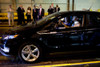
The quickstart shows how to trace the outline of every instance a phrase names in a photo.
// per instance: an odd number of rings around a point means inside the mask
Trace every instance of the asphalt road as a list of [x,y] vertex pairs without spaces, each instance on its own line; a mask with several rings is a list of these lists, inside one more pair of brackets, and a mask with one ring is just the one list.
[[[96,56],[91,55],[93,56],[89,55],[68,55],[70,56],[66,55],[63,55],[59,57],[55,56],[47,56],[46,58],[39,62],[30,64],[24,63],[17,60],[16,61],[12,59],[9,59],[5,57],[2,57],[2,60],[0,60],[0,67],[7,67],[5,66],[10,67],[100,67],[100,58],[99,58],[95,55]],[[2,56],[1,54],[0,58]]]

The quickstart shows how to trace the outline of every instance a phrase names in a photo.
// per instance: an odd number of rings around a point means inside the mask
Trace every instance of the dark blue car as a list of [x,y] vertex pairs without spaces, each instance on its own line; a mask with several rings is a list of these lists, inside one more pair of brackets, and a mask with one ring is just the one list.
[[3,55],[8,56],[12,56],[17,57],[21,60],[25,62],[34,62],[38,61],[44,57],[46,53],[63,52],[63,51],[70,52],[87,52],[89,50],[95,51],[99,51],[100,49],[100,14],[99,12],[81,11],[71,11],[67,12],[68,11],[64,12],[57,12],[47,16],[37,22],[37,25],[31,24],[22,25],[9,30],[3,35],[2,36],[1,42],[0,45],[0,51]]

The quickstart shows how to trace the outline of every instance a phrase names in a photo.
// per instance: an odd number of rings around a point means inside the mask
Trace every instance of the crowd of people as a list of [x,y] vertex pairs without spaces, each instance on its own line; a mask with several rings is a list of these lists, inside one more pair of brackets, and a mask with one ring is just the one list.
[[[28,23],[32,22],[31,18],[32,20],[33,18],[34,24],[38,24],[36,22],[44,17],[45,9],[44,11],[44,7],[43,9],[41,3],[37,9],[37,7],[35,4],[33,9],[30,7],[27,8],[26,13],[27,19],[27,23]],[[23,5],[19,5],[19,7],[17,9],[18,21],[17,25],[25,24],[25,17],[24,12],[25,14],[25,8],[24,10]],[[8,16],[8,20],[9,26],[13,25],[14,27],[14,10],[13,10],[11,5],[10,4],[8,10],[7,8]],[[55,12],[60,11],[60,8],[57,4],[55,8],[53,4],[53,2],[48,9],[47,11],[49,15],[50,14],[51,14]],[[31,17],[31,13],[32,15],[34,17]],[[11,25],[11,21],[12,19],[12,23]]]

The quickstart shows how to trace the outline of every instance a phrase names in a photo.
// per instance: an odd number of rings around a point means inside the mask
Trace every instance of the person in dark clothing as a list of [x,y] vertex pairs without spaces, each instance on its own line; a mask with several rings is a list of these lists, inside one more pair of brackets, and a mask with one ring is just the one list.
[[17,10],[18,17],[18,21],[17,25],[21,25],[22,23],[23,21],[25,25],[24,13],[25,11],[22,5],[20,5]]
[[27,18],[27,23],[31,22],[31,7],[28,7],[27,10],[26,14]]
[[57,5],[56,4],[55,11],[56,12],[60,11],[60,7]]
[[51,13],[54,13],[55,12],[55,8],[53,2],[51,5]]
[[38,10],[34,4],[33,15],[34,23],[36,23],[38,14]]
[[38,11],[38,18],[41,19],[44,17],[44,8],[43,10],[42,5],[40,5],[40,7]]
[[51,8],[51,5],[48,10],[48,14],[51,14],[55,12],[53,12],[54,10],[55,9]]

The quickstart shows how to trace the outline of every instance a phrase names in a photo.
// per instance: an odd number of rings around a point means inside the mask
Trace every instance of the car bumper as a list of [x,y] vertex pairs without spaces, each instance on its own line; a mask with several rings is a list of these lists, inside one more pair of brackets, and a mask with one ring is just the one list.
[[4,44],[0,44],[0,53],[5,56],[10,57],[11,56],[10,53],[10,48],[6,47]]

